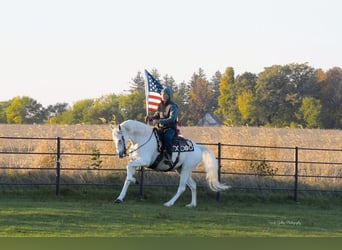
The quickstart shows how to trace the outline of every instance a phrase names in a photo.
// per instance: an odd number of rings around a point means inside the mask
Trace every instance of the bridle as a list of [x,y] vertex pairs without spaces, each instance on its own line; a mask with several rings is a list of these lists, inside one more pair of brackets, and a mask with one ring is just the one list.
[[119,152],[119,157],[121,158],[128,155],[138,150],[147,144],[151,139],[154,133],[153,129],[152,132],[150,136],[147,141],[146,141],[135,149],[128,152],[128,154],[127,153],[127,149],[126,145],[125,138],[122,131],[120,124],[119,126],[119,134],[121,135],[121,139],[123,146],[123,153],[121,156]]
[[127,156],[126,150],[127,151],[125,140],[123,133],[121,129],[121,127],[119,124],[119,134],[121,135],[121,139],[123,146],[123,152],[121,155],[119,151],[119,157],[121,158],[125,156]]

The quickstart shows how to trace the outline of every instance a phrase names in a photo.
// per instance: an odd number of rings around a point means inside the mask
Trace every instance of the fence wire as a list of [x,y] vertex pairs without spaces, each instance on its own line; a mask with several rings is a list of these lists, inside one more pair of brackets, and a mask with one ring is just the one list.
[[[56,187],[56,195],[59,195],[61,186],[121,186],[125,178],[127,159],[119,159],[115,153],[115,149],[111,139],[90,138],[4,137],[0,137],[0,186],[33,186],[48,185]],[[218,174],[221,181],[230,184],[234,189],[249,190],[270,190],[274,191],[283,190],[292,192],[294,200],[298,199],[298,192],[342,192],[342,149],[285,147],[212,143],[198,143],[209,147],[215,154],[219,164]],[[178,175],[174,173],[160,173],[142,168],[137,173],[140,177],[140,193],[143,194],[144,187],[167,186],[178,186]],[[206,186],[204,166],[199,166],[193,174],[194,179],[198,182],[199,186]]]

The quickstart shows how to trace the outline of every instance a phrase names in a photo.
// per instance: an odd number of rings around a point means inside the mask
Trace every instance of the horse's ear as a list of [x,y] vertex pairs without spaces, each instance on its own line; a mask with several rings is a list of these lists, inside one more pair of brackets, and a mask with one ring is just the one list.
[[116,117],[113,113],[111,123],[115,125],[116,125]]
[[112,118],[110,122],[109,121],[110,127],[113,131],[116,125],[116,119],[115,115],[112,115]]
[[98,118],[102,123],[106,124],[107,122],[107,120],[105,118],[101,117],[99,118]]

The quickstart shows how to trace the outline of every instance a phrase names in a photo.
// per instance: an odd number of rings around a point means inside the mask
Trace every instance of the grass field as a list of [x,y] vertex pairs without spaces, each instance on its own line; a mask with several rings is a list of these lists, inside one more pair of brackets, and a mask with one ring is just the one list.
[[163,191],[152,189],[147,191],[147,199],[139,200],[137,194],[137,189],[133,187],[126,200],[123,204],[116,204],[112,202],[115,193],[108,189],[63,189],[61,197],[55,197],[52,190],[47,189],[11,190],[7,188],[1,188],[0,211],[0,237],[128,237],[176,237],[180,236],[199,237],[342,237],[342,198],[330,195],[309,197],[302,199],[301,203],[295,203],[289,198],[279,199],[279,194],[273,199],[271,194],[264,195],[238,191],[232,191],[221,195],[223,200],[219,203],[215,201],[215,194],[204,190],[199,190],[199,206],[195,209],[190,209],[183,207],[190,199],[188,193],[181,197],[174,207],[166,208],[162,206],[163,202],[170,198],[173,193],[163,187]]

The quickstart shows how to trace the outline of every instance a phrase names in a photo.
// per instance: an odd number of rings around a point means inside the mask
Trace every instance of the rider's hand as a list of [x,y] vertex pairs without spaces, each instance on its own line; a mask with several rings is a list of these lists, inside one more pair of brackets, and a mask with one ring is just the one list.
[[154,119],[153,122],[154,127],[155,126],[159,124],[159,119]]
[[145,119],[145,123],[147,123],[153,120],[152,119],[151,117],[147,115],[147,117],[146,115],[144,121]]

